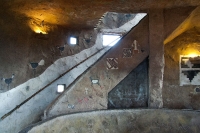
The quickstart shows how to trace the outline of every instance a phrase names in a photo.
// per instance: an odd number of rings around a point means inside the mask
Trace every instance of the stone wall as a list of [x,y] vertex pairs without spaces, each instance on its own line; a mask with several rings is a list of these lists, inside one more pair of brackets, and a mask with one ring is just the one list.
[[188,55],[194,53],[198,55],[200,55],[200,44],[199,33],[198,29],[194,28],[182,34],[169,43],[165,45],[165,60],[166,60],[164,80],[163,94],[164,106],[166,108],[182,109],[184,108],[198,110],[200,109],[200,104],[199,106],[200,98],[200,94],[195,92],[195,88],[197,88],[200,86],[196,85],[180,85],[180,76],[179,78],[180,72],[179,63],[180,55]]
[[[43,113],[45,109],[59,94],[56,89],[58,84],[65,84],[67,88],[75,79],[87,69],[103,55],[109,48],[109,47],[103,49],[102,42],[102,36],[103,35],[99,34],[95,45],[88,49],[84,50],[79,53],[75,55],[62,58],[58,60],[52,65],[45,70],[45,72],[38,77],[28,81],[17,87],[9,91],[0,94],[0,98],[2,102],[0,108],[0,114],[1,118],[0,123],[0,132],[15,132],[20,130],[24,128],[28,125],[36,122],[42,120]],[[13,112],[4,118],[3,116],[7,113],[26,100],[32,95],[37,92],[44,87],[47,86],[40,92],[38,93]],[[49,83],[54,80],[54,78],[58,78],[58,79],[51,84],[46,86]],[[55,77],[60,75],[64,75],[59,78]],[[27,86],[31,86],[28,88],[27,90]]]
[[39,123],[20,132],[21,133],[49,132],[62,133],[70,133],[74,132],[87,133],[93,132],[98,133],[105,133],[109,132],[120,133],[149,133],[153,132],[154,133],[161,133],[165,132],[169,133],[184,133],[182,132],[191,133],[200,133],[200,113],[198,112],[187,111],[167,110],[153,110],[148,109],[144,110],[134,109],[136,110],[113,110],[88,112],[84,113],[74,114],[61,116],[44,122],[45,123]]
[[[190,109],[199,110],[200,108],[199,102],[200,102],[199,96],[200,96],[199,94],[195,92],[195,88],[199,87],[200,86],[194,85],[183,85],[185,86],[180,85],[180,72],[179,63],[180,55],[196,54],[199,55],[199,36],[198,38],[199,32],[199,28],[193,26],[199,24],[194,24],[195,21],[190,20],[192,15],[188,16],[192,11],[193,7],[189,7],[185,8],[178,8],[167,10],[165,10],[165,37],[166,37],[171,33],[172,33],[172,37],[174,37],[175,39],[165,44],[165,70],[164,74],[163,91],[163,100],[164,108],[183,109]],[[199,18],[198,14],[193,13],[192,16],[193,19],[198,20]],[[189,25],[193,28],[183,33],[181,32]],[[176,33],[180,36],[175,38],[174,36]],[[197,8],[192,12],[196,13],[198,8]],[[169,28],[169,27],[173,27],[173,30]],[[169,39],[171,35],[167,38]],[[174,28],[177,28],[176,31]],[[182,25],[182,30],[181,28]],[[175,31],[177,32],[172,32]]]
[[148,38],[148,17],[146,17],[135,27],[125,36],[114,46],[110,49],[108,53],[105,55],[80,78],[74,85],[70,87],[68,91],[62,94],[62,95],[52,106],[48,111],[47,116],[50,117],[57,115],[62,114],[73,112],[77,112],[89,110],[107,109],[108,99],[108,93],[123,79],[135,68],[147,57],[149,53]]
[[[39,76],[29,80],[20,85],[16,87],[15,88],[3,93],[0,93],[0,100],[2,101],[1,105],[0,116],[1,116],[13,109],[13,108],[21,103],[29,97],[38,91],[57,78],[62,74],[74,67],[76,65],[80,63],[94,54],[98,51],[103,48],[102,43],[102,35],[100,34],[99,33],[98,38],[96,41],[96,44],[92,47],[83,51],[78,54],[72,56],[64,57],[56,61],[50,66],[40,75]],[[72,74],[71,79],[73,79],[74,81],[75,78]],[[5,84],[3,82],[3,80],[1,84]]]
[[[2,80],[0,86],[1,91],[0,98],[1,103],[0,110],[0,114],[1,116],[8,112],[28,97],[36,92],[46,84],[62,74],[66,71],[91,55],[103,47],[99,45],[92,47],[96,38],[96,33],[92,31],[68,31],[58,27],[51,33],[47,35],[39,35],[32,32],[28,27],[24,28],[20,27],[20,23],[14,23],[10,20],[5,19],[0,22],[4,24],[8,23],[8,25],[4,27],[0,27],[2,37],[0,40],[0,48],[3,52],[0,53],[0,61],[3,65],[0,66],[0,76],[4,78],[10,78],[13,73],[15,76],[9,90],[6,85]],[[146,18],[128,35],[101,60],[78,80],[81,81],[69,89],[71,90],[64,94],[51,111],[49,117],[60,114],[98,109],[107,109],[107,94],[116,85],[134,68],[144,59],[148,56],[149,48],[149,26],[148,19]],[[165,45],[165,67],[163,91],[163,102],[165,108],[179,108],[199,109],[199,94],[195,93],[194,89],[199,86],[179,86],[179,55],[184,54],[188,48],[199,49],[199,40],[198,38],[199,30],[195,28],[183,34],[168,44]],[[54,91],[55,84],[41,94],[40,93],[31,101],[15,111],[11,116],[0,122],[0,131],[5,132],[15,132],[27,126],[27,122],[33,123],[39,120],[42,113],[46,107],[57,95]],[[173,31],[175,27],[179,25],[187,16],[191,12],[192,8],[186,8],[176,9],[172,9],[163,10],[164,24],[164,35],[165,37]],[[68,36],[72,34],[81,36],[79,39],[80,45],[73,47],[67,45],[68,48],[61,54],[57,46],[63,46],[67,41]],[[36,78],[30,80],[28,79],[33,78],[33,71],[28,64],[31,62],[38,62],[43,58],[45,61],[45,65],[38,67],[35,74]],[[129,49],[133,48],[134,40],[136,40],[141,47],[141,53],[134,55],[134,63],[132,58],[130,58]],[[94,37],[92,39],[90,44],[85,43],[82,39],[90,37],[91,33]],[[87,52],[80,52],[77,56],[68,56],[79,52],[88,47]],[[41,102],[41,99],[43,101],[40,106],[30,106],[34,104]],[[64,78],[60,78],[60,82],[66,79]],[[46,92],[51,95],[45,96]],[[152,61],[156,58],[153,55]],[[181,127],[178,129],[183,129],[186,127]],[[99,58],[95,57],[95,61]],[[38,75],[42,74],[42,78]],[[77,75],[75,77],[71,76],[73,80]],[[22,121],[22,125],[18,124]],[[152,49],[151,51],[156,52]]]
[[[1,62],[0,71],[0,78],[4,78],[7,79],[11,78],[12,74],[16,75],[15,76],[9,86],[2,79],[0,82],[0,93],[5,92],[29,80],[42,74],[48,67],[54,63],[57,59],[76,54],[80,52],[85,49],[89,48],[95,44],[96,37],[97,33],[92,30],[82,30],[70,31],[60,26],[54,26],[54,28],[46,34],[42,34],[36,33],[29,28],[25,23],[21,23],[21,21],[17,21],[21,18],[12,19],[15,18],[13,15],[5,11],[1,12],[1,16],[0,20],[1,24],[0,28],[1,32],[0,47],[1,52],[0,53],[0,64]],[[69,45],[69,36],[78,36],[78,45]],[[44,60],[44,65],[38,66],[35,71],[31,66],[30,63],[38,63],[42,60]],[[89,43],[83,40],[92,37]],[[65,47],[62,52],[58,47]]]

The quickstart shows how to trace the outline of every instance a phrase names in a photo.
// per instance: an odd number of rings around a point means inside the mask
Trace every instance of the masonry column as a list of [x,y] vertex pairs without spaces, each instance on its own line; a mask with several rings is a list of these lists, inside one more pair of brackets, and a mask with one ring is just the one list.
[[149,11],[149,50],[150,48],[149,55],[149,108],[162,108],[163,106],[162,92],[163,84],[164,64],[164,47],[163,43],[164,39],[164,23],[163,10],[161,9],[154,9]]

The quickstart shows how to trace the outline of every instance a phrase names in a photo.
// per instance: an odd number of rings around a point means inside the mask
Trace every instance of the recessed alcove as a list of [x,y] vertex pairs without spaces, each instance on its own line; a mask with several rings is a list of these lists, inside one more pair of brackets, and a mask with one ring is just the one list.
[[200,73],[199,64],[199,58],[200,50],[199,52],[200,46],[200,42],[198,28],[192,28],[184,32],[165,45],[165,68],[163,92],[164,107],[169,108],[180,109],[199,109],[197,102],[194,101],[194,99],[198,101],[200,100],[196,95],[196,93],[194,90],[195,86],[199,86],[199,71]]

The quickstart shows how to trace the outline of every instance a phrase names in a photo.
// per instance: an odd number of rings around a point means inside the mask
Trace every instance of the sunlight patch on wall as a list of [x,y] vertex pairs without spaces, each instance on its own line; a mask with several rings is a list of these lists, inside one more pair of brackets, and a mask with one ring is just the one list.
[[41,21],[32,19],[30,20],[29,20],[28,24],[29,26],[35,33],[48,34],[48,32],[52,29],[54,28],[45,22],[43,21],[45,20]]
[[121,36],[119,35],[103,35],[103,46],[114,46],[121,38]]

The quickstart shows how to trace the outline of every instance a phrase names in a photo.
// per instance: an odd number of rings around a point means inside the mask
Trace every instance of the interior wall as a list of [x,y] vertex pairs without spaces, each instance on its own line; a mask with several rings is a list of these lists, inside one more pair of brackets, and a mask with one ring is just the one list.
[[[66,84],[67,88],[79,75],[87,69],[103,55],[110,47],[104,48],[102,44],[102,35],[100,32],[97,36],[97,39],[93,42],[93,39],[87,40],[91,37],[91,30],[85,30],[80,33],[76,31],[70,31],[69,35],[73,34],[79,36],[79,45],[82,43],[87,48],[76,54],[70,55],[72,56],[63,57],[64,51],[61,55],[60,51],[57,51],[58,57],[56,55],[55,58],[60,58],[55,61],[48,67],[46,69],[43,73],[38,76],[36,72],[35,78],[31,79],[8,91],[0,93],[0,101],[2,101],[0,108],[0,114],[1,118],[0,125],[0,132],[13,132],[18,131],[28,125],[41,120],[41,115],[42,116],[45,109],[59,94],[56,92],[56,88],[57,84]],[[34,43],[38,42],[42,43],[47,41],[50,34],[46,35],[36,34],[35,33],[32,39]],[[45,86],[57,78],[60,78],[52,84],[47,87]],[[71,46],[66,45],[64,49],[71,51],[69,47]],[[14,112],[8,112],[15,108]],[[33,58],[38,55],[32,54]],[[45,89],[40,92],[39,90],[43,88]],[[33,51],[34,54],[39,49]],[[97,32],[92,32],[92,34],[96,34]],[[68,38],[68,34],[64,37]],[[38,95],[31,96],[36,93]],[[42,65],[37,67],[43,67]],[[96,45],[92,46],[93,43]],[[1,83],[4,84],[3,80]],[[96,53],[93,57],[92,55]],[[83,63],[84,59],[86,61]],[[24,105],[19,105],[22,103]],[[140,19],[136,20],[139,21]],[[68,42],[68,40],[65,41]],[[29,101],[26,101],[28,99]]]
[[[197,55],[199,52],[199,41],[198,37],[199,33],[199,29],[198,28],[194,28],[184,33],[177,37],[173,40],[165,45],[164,50],[165,48],[165,68],[164,75],[163,90],[162,95],[163,93],[163,107],[165,108],[178,109],[200,109],[199,101],[200,101],[198,92],[197,94],[194,89],[199,86],[191,85],[180,86],[179,71],[180,73],[179,65],[179,61],[180,55],[187,55],[192,53],[190,52],[196,52]],[[183,8],[165,9],[165,38],[169,35],[184,21],[195,8],[193,7],[187,7]]]
[[[108,92],[110,91],[136,67],[149,55],[148,36],[148,15],[144,19],[125,36],[114,46],[93,66],[83,75],[81,77],[74,85],[70,87],[68,91],[62,94],[57,101],[53,103],[51,107],[48,111],[48,117],[51,117],[57,115],[69,113],[74,112],[79,112],[89,110],[107,109],[108,99]],[[132,52],[132,56],[127,56],[126,49],[131,49],[133,53]],[[136,49],[134,49],[134,40],[137,40],[138,44]]]
[[190,109],[199,110],[200,108],[200,103],[199,105],[200,99],[200,94],[195,92],[195,88],[200,87],[197,85],[186,85],[180,86],[179,71],[180,73],[179,65],[179,61],[180,55],[187,55],[192,53],[196,53],[198,56],[200,53],[200,48],[199,29],[194,28],[182,34],[169,43],[165,45],[165,68],[164,81],[163,94],[164,106],[165,108],[182,109]]
[[[0,99],[1,103],[0,110],[0,118],[1,116],[0,125],[0,132],[16,132],[24,128],[28,125],[42,120],[43,113],[45,109],[59,94],[56,89],[58,84],[65,84],[67,88],[73,81],[97,60],[110,48],[103,48],[102,41],[102,35],[98,33],[97,37],[96,44],[90,48],[86,49],[75,55],[70,56],[59,59],[52,65],[46,69],[44,73],[37,77],[24,83],[17,87],[6,92],[0,94]],[[16,107],[19,107],[11,113],[8,112],[11,111]],[[46,85],[52,81],[54,81],[53,83],[47,86]],[[19,106],[23,101],[27,101]],[[38,95],[31,96],[36,93]],[[42,91],[39,90],[45,87]],[[54,79],[59,78],[56,80]],[[29,99],[28,101],[25,100]]]
[[20,132],[21,133],[51,132],[61,133],[76,132],[84,133],[88,132],[103,133],[109,132],[108,133],[114,132],[115,133],[152,133],[150,132],[159,133],[164,133],[162,132],[171,133],[181,133],[185,132],[190,133],[200,133],[200,114],[199,112],[167,110],[143,109],[144,110],[135,109],[133,110],[114,110],[100,111],[81,113],[61,116],[50,120],[43,123],[39,123]]
[[[29,65],[29,62],[37,62],[44,58],[46,64],[43,66],[39,66],[36,72],[36,76],[40,75],[50,64],[57,59],[61,58],[60,64],[63,65],[61,62],[65,61],[60,57],[62,57],[74,54],[92,46],[92,42],[88,45],[84,43],[75,47],[68,46],[68,50],[64,51],[62,56],[56,46],[63,46],[67,40],[68,35],[74,34],[79,35],[83,38],[87,38],[92,34],[96,35],[97,34],[90,31],[74,31],[69,32],[58,27],[53,32],[41,37],[31,31],[28,27],[22,28],[20,23],[14,23],[12,19],[1,18],[1,23],[5,25],[8,23],[7,27],[0,27],[2,31],[0,34],[3,38],[0,38],[0,49],[5,52],[0,52],[0,61],[3,65],[0,66],[0,76],[7,78],[11,77],[12,74],[16,74],[10,87],[11,89],[33,77],[33,72]],[[148,21],[146,19],[141,22],[142,24],[134,30],[133,36],[129,36],[126,42],[115,52],[115,47],[110,55],[103,60],[97,68],[93,68],[91,72],[81,78],[82,82],[74,88],[80,88],[83,90],[75,90],[71,96],[76,98],[71,98],[73,102],[62,104],[68,100],[64,99],[60,101],[59,108],[55,107],[55,115],[56,115],[68,112],[85,111],[85,104],[80,103],[80,104],[77,110],[68,107],[69,104],[73,104],[80,100],[88,100],[84,98],[87,89],[91,89],[99,104],[101,101],[102,91],[104,98],[107,95],[98,84],[91,85],[91,81],[90,77],[93,79],[99,78],[101,83],[102,78],[115,83],[113,76],[119,81],[124,78],[119,79],[120,75],[127,75],[129,70],[126,70],[131,63],[135,63],[130,59],[125,60],[122,56],[117,53],[123,53],[122,49],[130,47],[134,39],[138,40],[139,44],[145,47],[145,52],[148,52]],[[194,29],[186,33],[185,33],[170,43],[165,46],[165,65],[163,93],[163,97],[164,107],[176,109],[186,108],[199,109],[199,94],[194,93],[194,88],[198,86],[179,86],[179,69],[178,65],[179,55],[182,54],[191,46],[196,49],[199,49],[198,29]],[[178,19],[184,20],[192,9],[190,8],[178,9],[172,9],[165,10],[165,33],[166,37],[181,21]],[[107,71],[106,66],[106,58],[119,58],[119,62],[121,66],[124,65],[125,67],[122,72],[120,69]],[[19,91],[21,97],[15,99],[13,96],[18,97],[17,92],[11,93],[11,91],[7,93],[1,93],[7,95],[2,99],[6,99],[14,103],[15,101],[27,99],[23,95],[25,91]],[[2,92],[8,91],[7,85],[1,80],[0,88]],[[96,109],[106,108],[108,99],[103,99],[104,106],[98,105]],[[15,119],[20,119],[20,114],[21,110],[16,110],[15,115],[19,116]],[[102,86],[111,90],[115,85],[111,87],[107,84],[103,84]],[[9,110],[15,106],[10,107],[6,104],[5,109],[3,105],[0,108],[4,108],[3,111],[9,108]],[[8,126],[9,130],[12,125],[17,125],[17,121],[13,121],[13,123]],[[4,125],[2,126],[9,124],[9,117]],[[55,48],[55,52],[53,53],[51,48]],[[26,90],[26,85],[21,88]],[[95,92],[95,89],[100,92],[100,93]],[[98,51],[98,48],[95,47],[94,49]],[[81,38],[79,42],[84,41]],[[87,98],[92,101],[91,97]],[[140,56],[137,56],[139,61]],[[39,87],[34,84],[39,90]],[[16,90],[15,87],[12,91]],[[58,75],[63,73],[57,73]],[[28,105],[26,109],[29,109]],[[15,128],[11,129],[15,131]]]
[[[27,23],[21,20],[24,18],[21,16],[15,17],[14,14],[8,13],[7,10],[1,12],[0,19],[1,26],[0,27],[0,50],[1,48],[0,57],[0,64],[1,62],[0,71],[0,78],[10,79],[13,73],[15,76],[12,81],[9,87],[2,79],[0,82],[0,93],[5,92],[25,82],[30,79],[38,76],[41,74],[51,65],[58,59],[64,57],[76,54],[85,49],[89,48],[94,45],[96,38],[97,33],[92,30],[84,30],[70,31],[60,26],[56,25],[52,25],[51,29],[47,34],[43,34],[35,33],[32,29],[28,27]],[[68,40],[71,35],[79,37],[78,40],[79,44],[74,46],[70,45]],[[30,65],[30,63],[38,63],[42,60],[44,60],[44,65],[37,67],[35,72]],[[63,47],[65,46],[64,50],[61,53],[59,48]],[[92,37],[89,43],[84,40],[90,39],[91,35]]]

